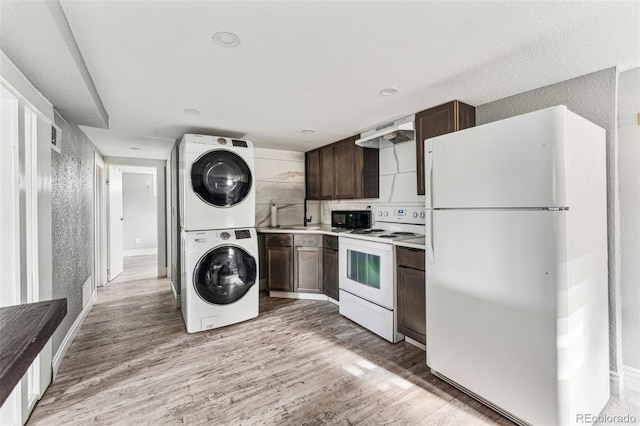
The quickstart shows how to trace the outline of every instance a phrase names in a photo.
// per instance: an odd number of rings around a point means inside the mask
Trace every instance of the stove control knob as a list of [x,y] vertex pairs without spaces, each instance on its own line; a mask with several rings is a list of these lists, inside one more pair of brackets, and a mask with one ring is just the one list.
[[417,218],[418,217],[418,213],[416,212],[413,213],[413,218]]
[[384,214],[385,217],[387,217],[389,213],[387,212],[389,211],[385,211]]
[[378,217],[379,215],[381,217],[383,214],[382,210],[381,212],[380,210],[378,213]]
[[421,212],[420,214],[420,218],[425,218],[425,212]]

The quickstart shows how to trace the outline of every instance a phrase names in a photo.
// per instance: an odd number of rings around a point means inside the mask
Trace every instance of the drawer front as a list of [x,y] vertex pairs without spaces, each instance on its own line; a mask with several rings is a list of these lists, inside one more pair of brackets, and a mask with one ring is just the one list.
[[293,246],[293,234],[266,234],[265,239],[265,244],[273,246]]
[[318,234],[294,234],[294,246],[301,247],[322,247],[322,235]]
[[328,235],[324,235],[323,238],[323,247],[331,250],[338,250],[338,237],[336,236]]
[[398,266],[403,266],[423,271],[425,270],[425,250],[403,247],[398,246],[396,249],[396,261]]

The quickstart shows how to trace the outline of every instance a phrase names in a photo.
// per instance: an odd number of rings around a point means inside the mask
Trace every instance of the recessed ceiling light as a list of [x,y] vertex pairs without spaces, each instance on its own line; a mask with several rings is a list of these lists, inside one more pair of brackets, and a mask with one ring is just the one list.
[[241,42],[238,36],[232,33],[223,31],[221,32],[216,32],[212,37],[215,42],[221,46],[229,48],[237,47]]
[[384,96],[388,96],[396,94],[398,91],[398,89],[394,88],[386,88],[380,91],[380,93]]
[[142,149],[138,147],[130,147],[131,150],[135,150],[136,151]]
[[305,129],[301,131],[304,132],[302,133],[309,134],[314,133],[315,131],[311,129]]
[[187,108],[183,110],[185,111],[184,112],[189,115],[199,115],[200,113],[200,111],[196,109],[191,108]]

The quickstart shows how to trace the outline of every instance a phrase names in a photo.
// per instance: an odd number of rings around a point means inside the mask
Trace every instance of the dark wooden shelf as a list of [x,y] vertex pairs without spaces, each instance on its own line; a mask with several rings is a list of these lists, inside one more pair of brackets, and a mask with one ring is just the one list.
[[57,328],[67,313],[67,299],[56,299],[47,301],[0,308],[0,405],[3,404]]

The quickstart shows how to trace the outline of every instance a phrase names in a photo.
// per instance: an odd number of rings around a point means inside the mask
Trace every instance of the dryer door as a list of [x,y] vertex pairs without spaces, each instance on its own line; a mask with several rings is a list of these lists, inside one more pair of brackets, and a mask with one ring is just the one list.
[[257,268],[255,258],[239,247],[233,246],[221,246],[206,253],[197,263],[194,270],[193,281],[196,292],[206,302],[217,305],[229,304],[241,299],[256,282],[257,274]]
[[241,157],[231,151],[223,150],[213,150],[204,154],[195,161],[191,168],[191,181],[194,192],[205,202],[216,207],[231,207],[243,201],[249,193],[252,183],[252,176],[249,166]]

